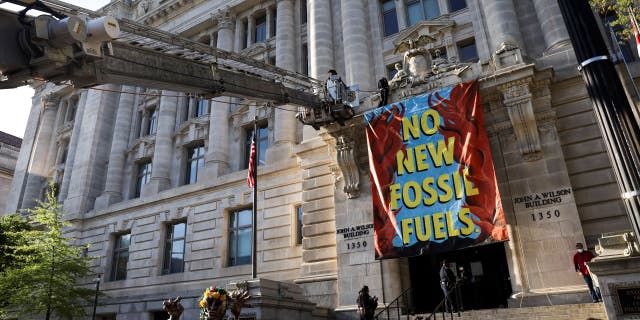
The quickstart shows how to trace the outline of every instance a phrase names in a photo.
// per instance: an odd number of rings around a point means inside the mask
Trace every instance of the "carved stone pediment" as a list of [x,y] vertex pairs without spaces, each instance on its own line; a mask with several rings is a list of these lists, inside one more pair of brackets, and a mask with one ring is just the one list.
[[152,158],[155,147],[155,136],[145,136],[135,140],[133,144],[127,151],[128,157],[135,162],[146,158]]
[[397,54],[403,53],[409,50],[409,41],[418,41],[416,40],[421,39],[418,46],[429,50],[449,45],[453,43],[452,32],[452,28],[456,25],[454,20],[443,19],[443,20],[422,21],[400,32],[393,43],[395,48],[394,53]]
[[175,133],[176,141],[176,146],[180,147],[181,146],[187,145],[194,141],[204,140],[208,137],[209,121],[209,115],[204,115],[204,116],[196,118],[189,119],[178,126]]

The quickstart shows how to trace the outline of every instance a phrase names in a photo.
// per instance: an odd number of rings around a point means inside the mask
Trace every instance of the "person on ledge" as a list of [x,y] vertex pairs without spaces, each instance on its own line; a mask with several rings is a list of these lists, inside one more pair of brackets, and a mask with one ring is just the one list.
[[593,281],[590,274],[589,270],[585,263],[590,262],[595,256],[590,250],[584,250],[583,243],[576,243],[576,252],[573,257],[573,261],[575,268],[576,272],[582,276],[584,280],[587,285],[593,302],[596,303],[602,301],[599,290],[596,288],[594,288]]

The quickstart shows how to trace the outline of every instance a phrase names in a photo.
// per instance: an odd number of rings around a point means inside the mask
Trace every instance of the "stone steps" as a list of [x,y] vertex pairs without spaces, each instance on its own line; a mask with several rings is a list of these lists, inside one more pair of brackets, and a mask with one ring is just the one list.
[[[500,309],[474,310],[460,313],[460,317],[455,313],[453,317],[454,320],[586,320],[590,318],[601,320],[607,320],[604,308],[603,303],[586,303],[584,304],[575,304],[548,306],[531,307]],[[427,319],[428,315],[414,315],[409,317],[410,320],[423,320]],[[442,314],[438,314],[434,320],[437,319],[442,319]],[[451,319],[449,314],[446,314],[446,319]],[[407,319],[405,315],[401,319]]]

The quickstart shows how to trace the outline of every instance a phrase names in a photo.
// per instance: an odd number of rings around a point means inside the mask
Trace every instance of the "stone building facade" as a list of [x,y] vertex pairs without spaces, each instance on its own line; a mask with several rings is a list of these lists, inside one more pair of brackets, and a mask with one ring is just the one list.
[[[273,108],[244,99],[221,97],[209,101],[191,94],[109,84],[82,90],[47,83],[38,85],[8,202],[8,212],[31,207],[50,181],[54,183],[74,228],[69,232],[89,248],[97,274],[103,275],[101,289],[110,296],[97,310],[102,319],[154,319],[161,309],[160,299],[180,295],[184,298],[186,320],[198,318],[196,300],[204,287],[249,279],[250,223],[252,192],[246,185],[248,148],[254,116],[259,122],[258,214],[257,277],[298,285],[305,300],[332,317],[348,318],[354,315],[357,292],[365,284],[383,301],[388,303],[412,286],[418,292],[414,301],[427,311],[440,300],[436,277],[437,263],[443,256],[471,268],[477,281],[468,292],[476,308],[504,307],[518,298],[517,304],[567,303],[587,298],[585,283],[574,273],[570,258],[575,242],[586,242],[592,248],[600,234],[630,229],[615,179],[559,9],[555,0],[247,0],[212,1],[198,0],[116,0],[102,9],[106,13],[136,20],[226,50],[233,51],[323,80],[329,68],[337,70],[347,84],[357,83],[364,98],[358,114],[377,106],[376,83],[380,77],[394,78],[394,64],[403,64],[403,46],[424,48],[430,57],[424,82],[408,85],[396,80],[391,102],[463,80],[478,79],[495,168],[511,241],[451,253],[380,261],[374,259],[371,232],[358,240],[364,245],[355,249],[339,231],[344,228],[370,225],[372,217],[364,123],[358,115],[344,126],[331,125],[317,131],[296,121],[294,105]],[[529,200],[548,192],[562,195],[554,204],[537,204]],[[482,291],[499,290],[497,301],[483,298]]]
[[16,164],[22,141],[22,139],[6,133],[4,132],[0,132],[0,208],[4,209],[6,205],[10,190]]

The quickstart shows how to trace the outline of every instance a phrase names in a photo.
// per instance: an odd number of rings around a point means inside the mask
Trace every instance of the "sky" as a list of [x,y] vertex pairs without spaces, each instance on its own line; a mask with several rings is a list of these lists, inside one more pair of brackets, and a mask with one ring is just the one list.
[[[31,106],[31,101],[34,91],[30,86],[20,87],[21,88],[0,90],[0,131],[22,138],[24,134]],[[66,0],[66,2],[93,10],[96,10],[110,2],[108,0]]]

